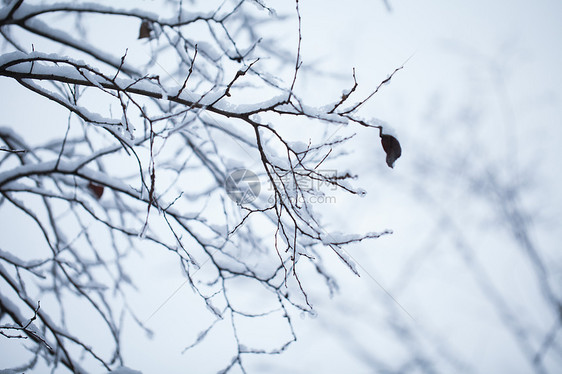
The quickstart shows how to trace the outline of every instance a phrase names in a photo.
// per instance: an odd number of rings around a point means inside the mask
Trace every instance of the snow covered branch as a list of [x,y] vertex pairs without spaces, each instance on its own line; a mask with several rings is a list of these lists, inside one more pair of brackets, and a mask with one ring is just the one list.
[[[46,98],[48,103],[68,112],[61,134],[47,118],[41,126],[48,138],[44,143],[31,142],[15,123],[0,128],[0,209],[13,209],[42,239],[44,246],[34,254],[16,255],[15,250],[0,251],[0,266],[3,281],[11,290],[11,296],[1,295],[2,311],[36,344],[33,353],[51,363],[61,362],[72,372],[82,372],[81,365],[109,369],[123,364],[122,345],[123,315],[133,319],[143,330],[150,332],[127,300],[135,276],[127,266],[127,257],[155,246],[176,254],[187,282],[216,319],[186,349],[197,346],[215,326],[229,322],[236,348],[231,362],[225,363],[225,373],[237,366],[244,372],[244,357],[253,354],[281,354],[296,338],[290,313],[314,311],[299,267],[309,263],[332,292],[336,283],[323,264],[321,248],[326,248],[359,276],[344,246],[391,233],[387,230],[356,235],[327,232],[311,201],[323,196],[322,186],[360,196],[366,192],[352,185],[355,173],[328,169],[341,153],[337,150],[353,136],[326,137],[326,126],[369,126],[382,135],[383,125],[362,119],[357,112],[392,75],[365,99],[351,102],[355,87],[334,102],[318,108],[307,105],[296,89],[303,65],[301,58],[302,18],[296,1],[295,51],[280,51],[271,36],[261,36],[261,25],[286,21],[259,1],[226,1],[215,9],[187,13],[181,0],[163,2],[162,14],[93,3],[60,2],[46,5],[14,1],[0,9],[0,31],[4,44],[0,60],[0,79],[16,81],[26,92]],[[289,338],[270,349],[247,346],[239,332],[238,319],[276,318],[284,322]],[[112,342],[111,352],[89,344],[93,336],[75,336],[63,327],[81,316],[72,314],[72,303],[84,305],[102,328],[96,330]],[[270,297],[274,307],[260,312],[243,309],[236,300],[238,281],[248,282]],[[128,47],[118,55],[94,35],[101,16]],[[291,133],[287,125],[302,120],[316,127],[311,136]],[[35,335],[23,321],[19,308],[32,313],[42,335]],[[23,31],[34,40],[47,41],[57,47],[39,48],[25,40]],[[284,71],[291,77],[287,82],[272,76]],[[54,298],[56,304],[37,304],[43,298]],[[140,60],[138,49],[150,58]],[[269,186],[271,194],[257,192]]]

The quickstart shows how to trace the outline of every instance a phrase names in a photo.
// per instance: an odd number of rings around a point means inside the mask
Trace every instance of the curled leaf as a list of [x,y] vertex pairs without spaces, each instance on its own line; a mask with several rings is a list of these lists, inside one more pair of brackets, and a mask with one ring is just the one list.
[[381,134],[381,141],[383,149],[386,154],[386,162],[389,167],[393,168],[395,162],[401,155],[401,147],[399,141],[394,137],[390,135],[385,134]]
[[92,183],[93,182],[89,182],[88,184],[88,188],[93,195],[99,200],[102,196],[104,191],[104,186]]
[[152,26],[147,20],[143,20],[140,26],[139,34],[138,39],[149,38],[150,38],[150,34],[152,30]]

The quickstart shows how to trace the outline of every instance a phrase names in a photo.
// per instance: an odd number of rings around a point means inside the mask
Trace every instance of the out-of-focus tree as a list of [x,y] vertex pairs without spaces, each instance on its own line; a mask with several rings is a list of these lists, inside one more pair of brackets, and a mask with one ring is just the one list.
[[[424,133],[402,138],[409,151],[405,173],[371,182],[397,207],[398,201],[417,214],[402,218],[404,225],[396,229],[405,235],[397,246],[387,245],[398,255],[366,255],[364,250],[358,261],[373,274],[375,282],[365,282],[362,290],[355,290],[366,300],[352,306],[342,300],[326,327],[341,339],[342,344],[358,362],[377,373],[441,373],[458,372],[475,373],[516,369],[526,373],[557,373],[562,365],[562,295],[560,287],[561,258],[558,244],[561,232],[559,226],[560,205],[555,204],[560,183],[558,171],[553,169],[560,153],[556,143],[559,135],[560,110],[553,100],[536,105],[535,96],[543,97],[541,91],[526,93],[512,91],[519,77],[520,56],[504,52],[501,56],[488,58],[456,41],[448,45],[447,54],[463,56],[470,80],[461,78],[457,94],[448,96],[437,90],[427,101],[424,115],[418,117]],[[380,288],[381,283],[416,319],[409,318]],[[550,89],[550,82],[536,87]]]
[[[215,321],[202,327],[198,338],[187,349],[201,343],[215,327],[226,324],[233,342],[232,359],[223,365],[225,373],[236,367],[244,371],[244,358],[251,354],[281,354],[296,338],[290,317],[296,312],[313,312],[302,268],[324,280],[330,290],[336,284],[321,258],[332,255],[342,260],[351,271],[358,273],[343,248],[348,244],[379,237],[389,231],[345,235],[324,230],[309,200],[323,196],[322,185],[356,195],[365,193],[352,185],[353,172],[326,173],[348,138],[331,136],[339,126],[367,128],[383,138],[382,122],[362,119],[356,112],[401,68],[397,69],[367,96],[356,98],[355,74],[349,89],[334,94],[334,101],[316,109],[301,99],[294,85],[307,68],[301,60],[301,18],[298,1],[294,1],[292,15],[280,16],[260,0],[204,1],[171,1],[136,3],[134,8],[120,8],[113,4],[69,1],[56,2],[4,1],[0,11],[0,81],[18,83],[18,89],[47,99],[43,105],[61,107],[67,114],[63,129],[49,117],[34,125],[38,133],[19,132],[18,122],[0,126],[0,209],[3,220],[21,220],[21,232],[3,232],[0,253],[0,334],[6,338],[25,339],[31,357],[16,370],[28,371],[40,361],[78,373],[123,366],[123,322],[132,319],[149,332],[126,298],[135,286],[126,260],[129,254],[156,247],[175,253],[191,289],[203,300]],[[252,346],[243,338],[240,322],[275,317],[285,322],[288,339],[275,347]],[[261,289],[267,310],[249,309],[236,297],[242,289]],[[387,165],[392,166],[401,148],[394,137],[386,137]],[[41,245],[33,249],[18,247],[18,234],[41,237]],[[288,26],[293,40],[291,50],[269,28],[280,30]],[[258,194],[259,180],[271,194]],[[43,142],[31,140],[44,131]],[[86,332],[73,326],[92,326]],[[3,111],[23,109],[2,107]],[[156,10],[141,10],[144,5]]]

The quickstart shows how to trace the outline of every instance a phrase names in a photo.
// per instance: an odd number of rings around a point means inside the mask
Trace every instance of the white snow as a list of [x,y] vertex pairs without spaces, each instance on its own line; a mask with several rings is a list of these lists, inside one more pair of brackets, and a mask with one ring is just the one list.
[[109,374],[142,374],[142,372],[125,367],[121,367],[117,368],[106,373]]
[[294,152],[298,153],[301,153],[306,152],[309,148],[308,144],[305,143],[300,141],[294,141],[296,142],[291,142],[290,141],[289,146]]

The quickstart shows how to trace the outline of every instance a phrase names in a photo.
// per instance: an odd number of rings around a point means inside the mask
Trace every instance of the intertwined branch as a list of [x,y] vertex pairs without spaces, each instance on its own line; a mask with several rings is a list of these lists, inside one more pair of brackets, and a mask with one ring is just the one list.
[[[148,331],[125,297],[133,278],[126,266],[126,256],[154,245],[176,253],[188,282],[216,318],[188,348],[202,341],[214,325],[228,320],[237,347],[224,372],[236,366],[244,370],[243,357],[248,354],[278,354],[296,339],[290,316],[293,309],[309,312],[313,309],[297,266],[307,261],[332,288],[336,284],[322,264],[321,248],[327,247],[358,275],[343,246],[379,236],[390,232],[344,235],[325,231],[307,198],[324,193],[316,186],[323,185],[362,196],[363,191],[352,186],[352,173],[326,173],[322,171],[349,137],[290,142],[283,123],[301,118],[323,127],[359,125],[383,130],[379,124],[371,124],[357,116],[357,110],[381,88],[358,102],[350,102],[356,86],[337,101],[319,109],[307,106],[295,90],[301,67],[301,17],[297,0],[296,61],[285,58],[291,54],[273,50],[270,40],[260,36],[260,25],[285,20],[258,1],[228,1],[209,12],[187,13],[181,1],[165,3],[175,10],[171,17],[92,3],[64,3],[33,5],[17,0],[0,9],[0,33],[5,40],[0,62],[0,77],[17,81],[22,87],[69,111],[64,137],[32,145],[11,125],[1,128],[0,208],[13,207],[37,228],[46,246],[35,254],[28,253],[15,242],[0,252],[0,275],[10,295],[1,294],[0,309],[36,343],[35,354],[60,363],[73,372],[84,372],[82,362],[96,362],[107,369],[122,364],[121,341],[123,315],[130,316]],[[128,57],[128,50],[118,57],[89,42],[88,21],[89,16],[104,16],[108,23],[133,19],[150,58],[144,65]],[[247,346],[237,332],[237,318],[258,318],[274,315],[285,321],[291,338],[272,350]],[[93,310],[113,343],[113,354],[105,356],[87,342],[88,337],[76,336],[66,329],[66,320],[72,318],[68,304],[77,299]],[[252,168],[271,186],[272,196],[238,204],[226,198],[225,181],[230,172],[239,167]],[[263,292],[274,297],[277,307],[265,312],[253,313],[234,304],[232,281],[241,279],[259,285]],[[19,40],[21,29],[65,48],[63,53],[36,51]],[[275,64],[293,66],[292,77],[287,86],[270,77]],[[41,335],[28,329],[19,308],[32,310]],[[35,307],[41,297],[56,299],[59,308]],[[80,33],[69,32],[69,18],[85,26]],[[51,26],[59,18],[62,26],[59,30]],[[77,347],[88,359],[75,354]]]

